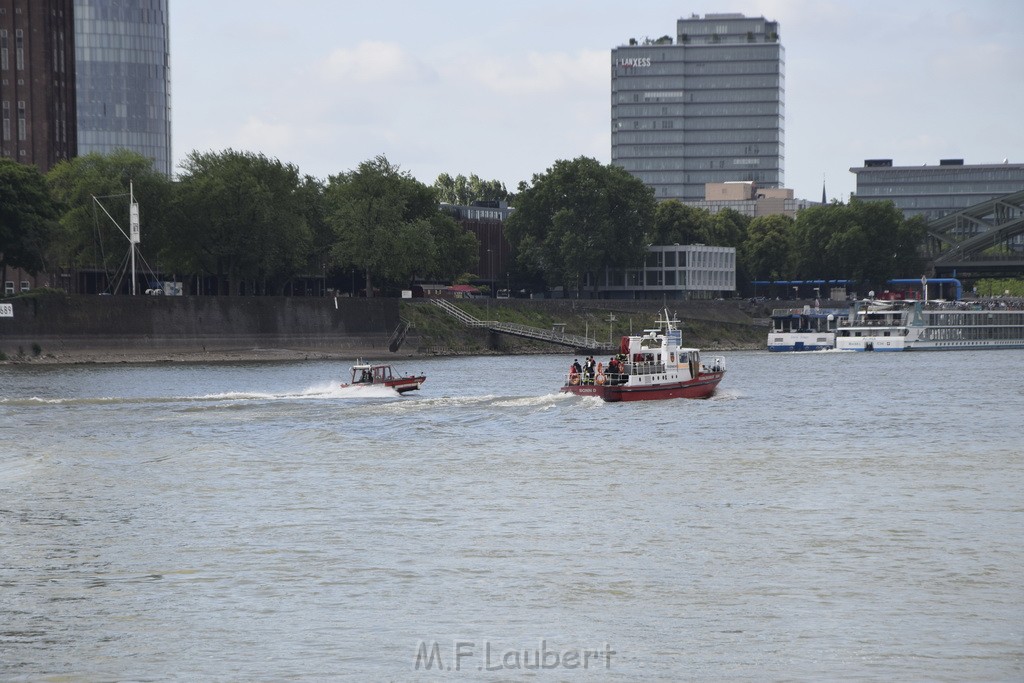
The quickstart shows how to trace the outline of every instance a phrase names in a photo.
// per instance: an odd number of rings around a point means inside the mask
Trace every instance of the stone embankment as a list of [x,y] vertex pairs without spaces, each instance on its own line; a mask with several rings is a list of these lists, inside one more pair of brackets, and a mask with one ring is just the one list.
[[[0,363],[187,362],[377,358],[435,355],[561,353],[567,349],[542,342],[517,338],[465,326],[425,300],[333,298],[245,297],[72,296],[40,291],[33,295],[4,300],[13,305],[13,317],[0,317]],[[650,327],[663,306],[680,319],[686,342],[705,350],[761,349],[765,342],[764,312],[748,310],[742,301],[670,302],[591,300],[482,300],[455,302],[478,319],[504,321],[547,329],[558,327],[572,333],[606,341]],[[397,352],[389,352],[389,344],[403,320],[412,325]]]

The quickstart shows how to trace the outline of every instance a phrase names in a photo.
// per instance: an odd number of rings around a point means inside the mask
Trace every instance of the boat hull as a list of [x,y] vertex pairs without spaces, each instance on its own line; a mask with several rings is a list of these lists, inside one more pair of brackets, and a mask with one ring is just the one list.
[[563,386],[561,392],[574,394],[580,396],[591,396],[600,398],[608,402],[675,399],[676,398],[707,398],[712,395],[724,375],[724,371],[718,372],[702,373],[694,380],[643,385],[608,385],[574,384]]
[[835,348],[835,335],[831,332],[825,333],[803,334],[805,333],[785,334],[772,333],[768,335],[767,350],[774,352],[790,352],[811,351],[830,350]]
[[421,384],[426,380],[426,376],[418,376],[414,377],[404,377],[386,381],[382,383],[400,393],[405,393],[411,391],[418,390]]

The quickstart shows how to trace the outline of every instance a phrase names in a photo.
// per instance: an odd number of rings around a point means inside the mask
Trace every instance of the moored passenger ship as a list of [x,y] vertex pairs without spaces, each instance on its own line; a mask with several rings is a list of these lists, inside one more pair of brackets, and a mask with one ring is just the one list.
[[867,301],[856,304],[847,323],[838,328],[836,334],[836,348],[841,351],[964,350],[1024,348],[1024,302],[1017,300],[987,300],[983,302],[959,302],[907,300],[903,301]]
[[767,337],[767,349],[774,352],[787,351],[811,351],[830,350],[834,348],[837,327],[845,322],[848,314],[847,309],[830,308],[824,309],[805,306],[802,308],[774,309],[771,318],[771,329]]

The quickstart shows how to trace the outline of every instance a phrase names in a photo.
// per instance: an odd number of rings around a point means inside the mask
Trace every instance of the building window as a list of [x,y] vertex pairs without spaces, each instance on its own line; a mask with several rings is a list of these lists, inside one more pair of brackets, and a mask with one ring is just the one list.
[[2,139],[6,141],[11,140],[10,121],[10,103],[4,100],[2,107]]
[[8,44],[9,36],[8,31],[5,29],[0,31],[0,70],[5,70],[9,69],[9,48]]
[[20,288],[21,292],[26,292],[30,291],[30,282],[26,280],[24,280],[20,282]]
[[23,141],[26,140],[26,118],[25,101],[18,101],[18,139]]
[[14,281],[5,281],[5,295],[13,295],[15,292],[14,285]]
[[24,70],[24,44],[23,29],[16,29],[16,66],[17,70]]

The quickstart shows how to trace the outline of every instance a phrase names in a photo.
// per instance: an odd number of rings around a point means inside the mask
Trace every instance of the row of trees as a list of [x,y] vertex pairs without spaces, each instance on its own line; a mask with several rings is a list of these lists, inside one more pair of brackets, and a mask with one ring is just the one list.
[[406,284],[414,277],[456,280],[476,263],[477,239],[439,209],[439,190],[421,183],[382,156],[362,163],[356,170],[329,177],[326,182],[300,174],[296,167],[261,155],[229,150],[217,153],[191,153],[176,183],[155,172],[146,158],[125,150],[109,155],[90,154],[59,164],[44,177],[33,167],[0,159],[0,264],[36,272],[64,267],[114,270],[128,248],[127,236],[102,214],[110,206],[111,219],[127,217],[129,183],[141,208],[143,251],[159,271],[184,276],[213,276],[221,293],[236,292],[244,280],[255,293],[280,294],[290,280],[300,276],[320,276],[352,270],[365,274],[367,294],[371,295],[377,282]]
[[[190,154],[176,183],[153,171],[146,158],[124,150],[107,156],[92,154],[61,163],[44,177],[31,167],[0,159],[0,264],[38,271],[59,267],[112,269],[128,249],[126,240],[100,213],[98,198],[116,207],[115,215],[127,216],[127,191],[130,182],[143,213],[145,251],[163,273],[214,276],[221,293],[236,292],[244,280],[255,293],[280,294],[294,277],[357,271],[364,274],[367,295],[379,284],[407,285],[416,278],[456,281],[473,267],[479,248],[475,237],[438,208],[441,201],[466,205],[475,200],[512,200],[501,182],[441,174],[432,187],[422,184],[381,155],[324,181],[301,175],[296,167],[258,154],[229,151]],[[703,244],[737,248],[739,280],[841,277],[875,283],[894,277],[919,277],[924,266],[917,253],[926,231],[922,219],[905,220],[891,203],[853,202],[804,209],[795,219],[780,215],[751,218],[727,209],[714,214],[673,200],[657,202],[651,189],[619,167],[582,157],[557,162],[516,189],[515,208],[505,227],[518,267],[517,280],[572,289],[606,267],[625,268],[641,265],[647,244]]]
[[523,268],[567,289],[576,288],[586,272],[598,272],[607,267],[635,267],[642,262],[645,244],[702,244],[737,248],[739,283],[759,279],[845,278],[879,284],[889,278],[920,276],[925,264],[917,252],[927,233],[923,218],[905,219],[891,202],[853,202],[808,208],[793,218],[781,214],[751,218],[729,208],[714,213],[673,200],[656,202],[652,190],[620,168],[602,165],[592,159],[580,158],[570,161],[558,161],[544,174],[534,176],[530,184],[521,183],[516,196],[516,210],[508,220],[507,235]]

